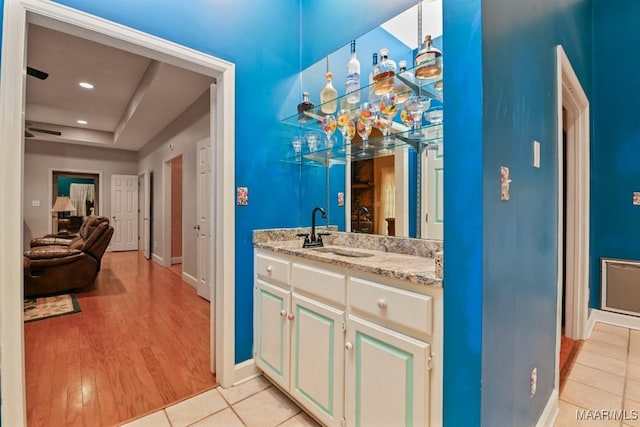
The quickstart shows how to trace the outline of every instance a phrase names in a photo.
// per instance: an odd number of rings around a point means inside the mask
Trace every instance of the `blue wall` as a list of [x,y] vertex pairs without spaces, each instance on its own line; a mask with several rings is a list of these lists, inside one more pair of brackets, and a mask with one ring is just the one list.
[[[591,0],[548,0],[533,2],[526,0],[484,0],[482,4],[483,72],[483,92],[482,254],[482,425],[535,425],[553,390],[556,349],[558,187],[556,67],[556,44],[562,44],[588,96],[591,92]],[[511,201],[500,201],[500,168],[503,164],[511,169]],[[541,169],[532,168],[533,139],[541,142]],[[537,395],[530,397],[529,375],[537,367]],[[445,236],[448,256],[450,240]],[[447,143],[456,143],[447,135]],[[451,182],[448,173],[445,178],[447,184]],[[455,222],[447,215],[447,223]]]
[[591,213],[590,266],[590,307],[600,307],[600,257],[640,260],[640,207],[631,204],[633,192],[640,191],[640,168],[637,163],[640,158],[640,122],[638,118],[637,101],[640,97],[640,86],[637,82],[637,72],[640,67],[640,57],[635,53],[640,45],[640,34],[635,30],[640,12],[640,3],[632,0],[621,0],[616,2],[615,7],[603,0],[594,0],[594,21],[593,50],[602,54],[593,57],[593,95],[591,106],[593,121],[591,164]]

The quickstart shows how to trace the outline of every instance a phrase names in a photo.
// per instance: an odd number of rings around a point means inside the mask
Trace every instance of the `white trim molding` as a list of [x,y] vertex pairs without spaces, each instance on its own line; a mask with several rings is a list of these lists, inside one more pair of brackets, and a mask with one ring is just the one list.
[[588,333],[585,339],[589,338],[596,322],[604,323],[629,329],[640,330],[640,317],[596,309],[591,309],[589,317],[589,328]]
[[197,278],[183,271],[182,274],[182,280],[190,285],[195,288],[197,288],[197,282],[198,282]]
[[538,421],[536,424],[536,427],[553,427],[559,413],[559,408],[558,399],[559,401],[558,388],[552,390],[552,392]]
[[23,193],[24,126],[26,43],[27,23],[33,23],[121,49],[216,78],[218,85],[210,122],[215,164],[211,187],[216,195],[215,206],[215,224],[216,236],[212,239],[212,263],[215,267],[214,286],[216,297],[211,307],[211,336],[212,369],[222,387],[228,387],[237,382],[239,377],[235,362],[235,335],[234,318],[235,296],[235,228],[234,184],[235,172],[235,65],[203,53],[48,0],[4,0],[2,48],[0,66],[0,137],[3,142],[3,154],[0,158],[0,255],[0,282],[6,285],[0,287],[0,391],[2,398],[0,417],[4,425],[20,427],[26,424],[22,267],[21,263],[23,219],[22,205]]

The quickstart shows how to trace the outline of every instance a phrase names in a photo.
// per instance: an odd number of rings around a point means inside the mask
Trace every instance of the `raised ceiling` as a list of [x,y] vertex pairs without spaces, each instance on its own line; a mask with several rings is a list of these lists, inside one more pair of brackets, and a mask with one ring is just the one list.
[[[28,36],[27,65],[50,74],[44,81],[31,76],[26,76],[26,129],[32,135],[29,139],[71,143],[137,151],[174,120],[208,90],[214,79],[200,74],[44,27],[30,24]],[[29,130],[34,128],[61,132],[60,136]],[[81,81],[91,82],[95,87],[89,90],[78,86]],[[87,125],[78,124],[76,120],[87,120]]]

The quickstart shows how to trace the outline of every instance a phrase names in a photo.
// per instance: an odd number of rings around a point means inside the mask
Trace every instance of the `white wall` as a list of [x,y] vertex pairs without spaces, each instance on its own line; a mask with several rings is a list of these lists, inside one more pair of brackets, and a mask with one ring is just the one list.
[[196,231],[192,229],[197,224],[196,205],[196,142],[210,135],[210,122],[209,118],[210,102],[209,90],[207,91],[182,114],[155,137],[139,152],[138,172],[142,173],[147,170],[152,170],[152,237],[151,248],[153,253],[158,257],[162,257],[164,245],[162,232],[163,216],[163,163],[179,155],[183,155],[183,202],[182,206],[183,216],[183,271],[193,277],[197,277],[197,250]]
[[[102,172],[101,180],[102,190],[100,197],[100,214],[110,216],[110,186],[112,174],[137,174],[137,154],[131,151],[117,150],[69,144],[32,140],[27,139],[25,143],[24,186],[24,198],[23,202],[24,212],[24,228],[23,239],[24,247],[28,249],[28,243],[32,238],[41,236],[49,232],[49,222],[51,218],[51,206],[47,204],[50,197],[49,190],[50,170],[74,170]],[[40,207],[31,206],[34,200],[40,201]]]

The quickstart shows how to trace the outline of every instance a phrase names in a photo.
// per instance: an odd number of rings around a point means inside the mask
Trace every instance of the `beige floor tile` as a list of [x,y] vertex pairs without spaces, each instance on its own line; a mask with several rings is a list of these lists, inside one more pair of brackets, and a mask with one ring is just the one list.
[[633,380],[640,381],[640,364],[632,363],[634,362],[629,362],[627,365],[627,372],[626,377]]
[[623,424],[634,427],[640,427],[640,403],[626,399],[625,398],[624,405],[624,409],[623,414],[624,418],[622,420]]
[[626,364],[624,361],[597,354],[580,350],[575,362],[577,363],[593,367],[620,376],[625,376],[626,370]]
[[321,426],[317,422],[304,412],[302,412],[279,425],[279,427],[312,427]]
[[594,331],[600,331],[622,335],[628,337],[629,335],[629,330],[630,329],[622,327],[598,322],[594,325]]
[[573,381],[593,387],[619,396],[623,395],[625,379],[624,377],[613,374],[588,366],[576,363],[571,370],[568,379]]
[[172,427],[164,411],[161,410],[123,425],[120,427]]
[[629,344],[629,339],[627,335],[623,335],[614,333],[597,330],[594,330],[589,338],[589,342],[595,341],[627,348]]
[[627,379],[624,397],[627,400],[631,400],[637,402],[638,409],[640,409],[640,381],[633,380],[631,379]]
[[239,401],[272,386],[271,383],[262,376],[259,376],[243,383],[237,386],[225,389],[219,387],[218,390],[229,404],[234,404]]
[[235,413],[229,408],[227,408],[191,425],[190,427],[244,427],[244,425]]
[[614,346],[603,342],[587,340],[582,346],[580,353],[586,352],[590,353],[599,354],[611,358],[620,360],[626,362],[627,358],[627,348],[625,347]]
[[221,410],[228,407],[228,405],[217,390],[213,389],[198,395],[194,397],[174,405],[165,409],[173,427],[179,427],[189,425]]
[[272,427],[277,425],[288,419],[300,411],[298,407],[277,389],[275,387],[271,387],[256,394],[233,405],[234,410],[248,427]]
[[598,410],[622,410],[622,397],[590,386],[572,381],[567,379],[559,399],[587,409]]
[[[585,409],[562,400],[559,400],[559,414],[554,427],[617,427],[621,425],[619,421],[596,419],[597,415],[594,413],[587,413]],[[591,415],[591,419],[587,417],[587,414]]]

